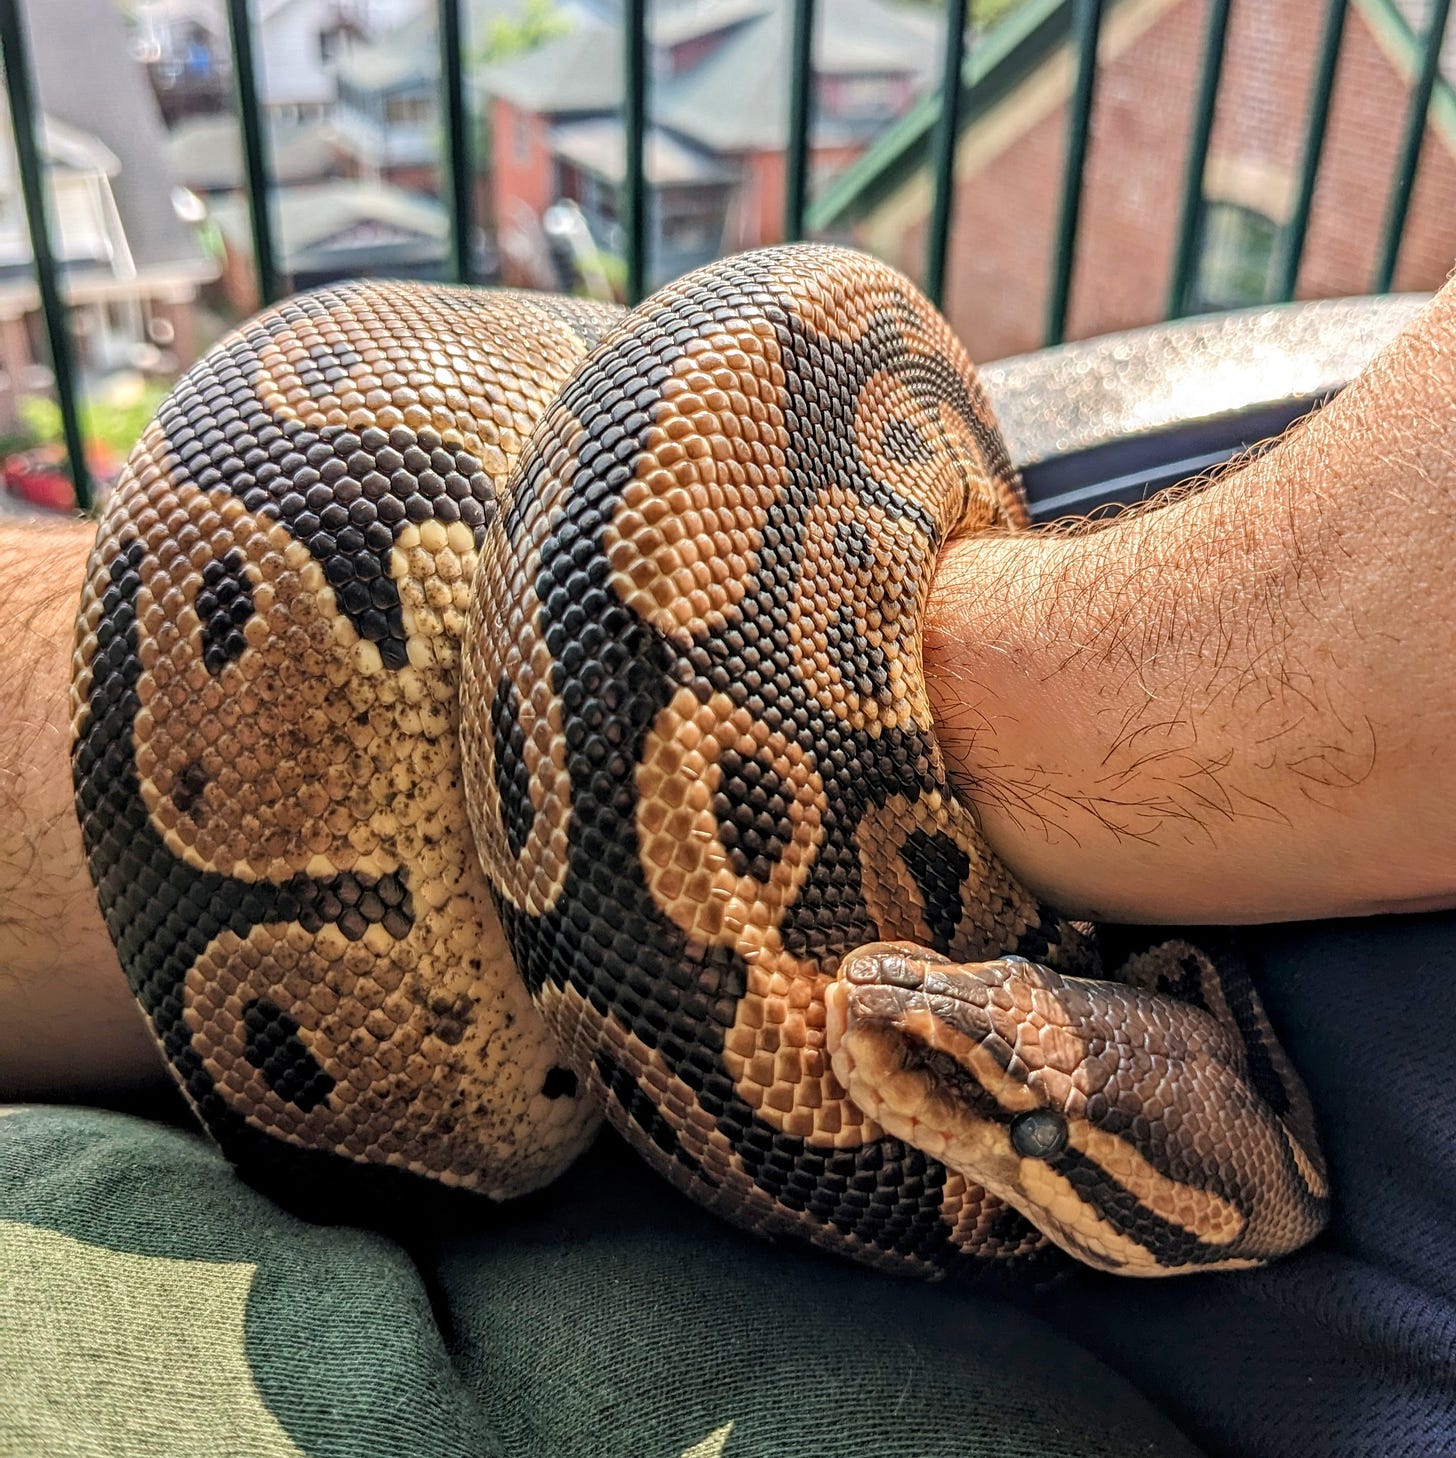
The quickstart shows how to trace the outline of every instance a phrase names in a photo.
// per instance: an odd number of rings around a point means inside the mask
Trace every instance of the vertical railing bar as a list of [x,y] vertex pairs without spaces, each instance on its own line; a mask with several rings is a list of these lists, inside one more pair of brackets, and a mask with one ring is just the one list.
[[1302,151],[1297,192],[1290,218],[1278,237],[1272,272],[1274,299],[1285,302],[1293,298],[1306,240],[1316,182],[1326,136],[1334,83],[1349,0],[1329,0],[1312,78],[1310,107]]
[[807,195],[809,144],[813,91],[813,47],[815,0],[794,0],[791,60],[791,84],[784,229],[787,241],[795,241],[803,237]]
[[1399,160],[1391,185],[1381,246],[1373,286],[1376,293],[1384,293],[1391,289],[1415,181],[1431,97],[1439,65],[1451,0],[1435,0],[1422,45],[1421,60],[1410,96]]
[[1209,0],[1204,45],[1204,58],[1195,108],[1185,175],[1182,208],[1166,311],[1169,318],[1177,317],[1184,312],[1197,255],[1203,211],[1203,179],[1212,130],[1226,42],[1231,0]]
[[1069,113],[1065,163],[1046,327],[1046,345],[1057,345],[1064,341],[1075,257],[1096,74],[1098,44],[1103,16],[1103,0],[1077,0],[1074,23],[1078,67],[1072,105]]
[[450,201],[452,272],[457,283],[472,283],[474,278],[473,213],[471,189],[472,160],[464,93],[464,72],[462,48],[462,22],[460,0],[438,0],[438,19],[441,81],[446,125],[444,129],[446,174]]
[[966,50],[967,0],[948,0],[940,94],[940,114],[935,134],[933,159],[934,195],[926,271],[926,294],[938,308],[943,302],[949,238],[954,208],[954,168],[959,129],[961,92]]
[[645,294],[647,224],[645,160],[647,60],[646,25],[646,0],[626,0],[623,9],[624,41],[624,126],[625,134],[624,221],[626,248],[626,289],[628,304],[635,305]]
[[0,5],[0,45],[9,99],[10,116],[38,290],[47,333],[58,404],[76,502],[81,511],[89,511],[95,499],[85,458],[66,306],[60,294],[55,257],[50,244],[43,171],[36,135],[37,114],[29,64],[25,23],[19,0],[4,0]]
[[259,108],[248,0],[226,0],[239,119],[243,142],[246,185],[260,308],[274,301],[279,290],[268,198],[268,165]]

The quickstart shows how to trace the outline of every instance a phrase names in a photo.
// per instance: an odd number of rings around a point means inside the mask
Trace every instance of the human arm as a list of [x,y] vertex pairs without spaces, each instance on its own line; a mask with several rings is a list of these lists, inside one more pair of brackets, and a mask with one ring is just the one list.
[[939,734],[957,781],[979,808],[990,843],[1025,881],[1064,908],[1095,918],[1153,922],[1261,921],[1413,910],[1456,904],[1456,759],[1456,379],[1456,285],[1447,285],[1421,317],[1334,401],[1271,450],[1198,493],[1093,531],[968,539],[948,548],[935,581],[927,630],[927,669]]
[[[1456,289],[1447,288],[1422,319],[1337,400],[1270,452],[1200,494],[1089,534],[967,539],[948,549],[931,595],[926,664],[941,737],[957,777],[980,808],[990,840],[1024,879],[1068,909],[1099,917],[1159,921],[1247,921],[1430,907],[1456,901],[1456,853],[1449,830],[1456,778],[1447,747],[1456,737],[1456,453]],[[89,884],[71,797],[68,688],[74,614],[93,528],[82,523],[0,526],[0,613],[9,627],[0,684],[0,1098],[134,1086],[160,1077],[163,1067],[114,957]]]
[[0,619],[6,626],[0,673],[0,1100],[128,1090],[164,1078],[163,1064],[117,962],[88,876],[74,806],[69,756],[69,704],[70,658],[84,565],[96,532],[89,522],[0,523]]

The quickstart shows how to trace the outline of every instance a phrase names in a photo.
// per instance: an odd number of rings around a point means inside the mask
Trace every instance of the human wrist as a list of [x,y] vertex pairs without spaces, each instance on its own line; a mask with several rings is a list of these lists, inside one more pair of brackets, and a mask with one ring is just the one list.
[[69,712],[70,661],[76,610],[94,529],[88,522],[0,525],[0,614],[7,626],[5,660],[0,675],[0,1098],[49,1096],[133,1087],[159,1078],[163,1067],[118,965],[89,879],[71,790]]
[[1327,882],[1346,848],[1331,847],[1334,863],[1307,865],[1307,819],[1278,757],[1264,753],[1263,737],[1283,734],[1290,711],[1277,688],[1304,675],[1293,660],[1282,547],[1261,539],[1271,525],[1262,509],[1249,509],[1242,484],[1231,477],[1215,490],[1091,530],[966,541],[947,551],[932,598],[927,637],[927,670],[934,713],[953,779],[977,806],[991,848],[1037,893],[1068,912],[1102,920],[1183,922],[1275,919],[1335,912]]
[[948,549],[932,591],[927,627],[927,678],[938,732],[954,782],[977,807],[990,846],[1032,889],[1067,912],[1105,920],[1161,922],[1270,921],[1440,907],[1456,898],[1448,822],[1451,776],[1440,748],[1452,733],[1451,695],[1430,678],[1442,659],[1391,633],[1401,592],[1424,553],[1397,540],[1374,549],[1363,456],[1346,457],[1311,430],[1198,494],[1090,531],[970,539]]

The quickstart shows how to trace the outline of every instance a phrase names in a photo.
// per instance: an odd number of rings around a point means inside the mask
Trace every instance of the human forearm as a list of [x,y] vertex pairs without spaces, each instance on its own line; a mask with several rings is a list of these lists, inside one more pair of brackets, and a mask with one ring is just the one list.
[[1447,288],[1420,322],[1333,403],[1270,452],[1203,493],[1083,535],[965,541],[948,550],[937,579],[927,640],[928,670],[942,738],[957,776],[981,810],[990,841],[1030,883],[1071,910],[1138,921],[1256,920],[1408,909],[1456,902],[1456,770],[1447,749],[1456,737],[1456,575],[1456,289]]
[[86,870],[70,784],[68,687],[76,605],[94,528],[82,522],[45,525],[0,525],[0,619],[6,626],[4,655],[0,665],[0,1099],[132,1086],[161,1077],[162,1064],[117,963]]

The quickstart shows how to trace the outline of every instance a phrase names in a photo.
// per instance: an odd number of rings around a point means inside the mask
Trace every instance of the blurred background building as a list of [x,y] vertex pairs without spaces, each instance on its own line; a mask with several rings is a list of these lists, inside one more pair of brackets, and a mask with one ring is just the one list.
[[[136,417],[199,351],[257,304],[252,246],[225,0],[24,0],[52,225],[98,469],[112,469]],[[1212,0],[1105,0],[1065,333],[1073,338],[1155,321],[1166,314],[1255,305],[1272,296],[1278,243],[1296,208],[1303,144],[1328,0],[1232,0],[1186,289],[1170,299],[1186,163]],[[250,0],[259,116],[270,178],[269,209],[282,288],[305,288],[345,275],[450,276],[437,0]],[[622,0],[462,0],[473,224],[468,250],[479,280],[620,295],[625,284]],[[944,308],[975,356],[991,360],[1044,342],[1076,63],[1076,0],[972,0]],[[646,282],[653,285],[725,253],[783,238],[793,0],[657,0],[647,8]],[[923,278],[933,197],[927,161],[938,122],[944,11],[938,0],[818,0],[810,96],[807,224],[814,235],[862,245]],[[1431,0],[1347,0],[1323,151],[1294,293],[1304,298],[1370,290]],[[8,120],[0,147],[0,451],[36,451],[57,433],[46,350]],[[1456,14],[1436,68],[1394,287],[1431,290],[1447,276],[1456,246]]]

